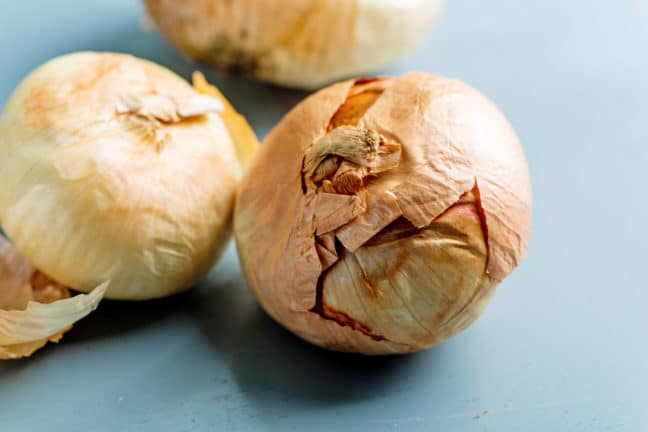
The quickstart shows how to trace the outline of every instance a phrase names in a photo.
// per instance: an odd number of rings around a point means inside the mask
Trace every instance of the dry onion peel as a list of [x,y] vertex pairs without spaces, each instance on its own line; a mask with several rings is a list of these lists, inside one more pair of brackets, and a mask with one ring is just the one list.
[[71,297],[68,289],[46,278],[30,265],[28,261],[2,237],[0,237],[0,359],[13,359],[30,356],[33,352],[42,347],[49,341],[58,342],[66,331],[76,322],[95,310],[107,290],[108,282],[101,284],[89,294],[82,294]]
[[250,288],[268,313],[287,328],[308,341],[330,349],[375,354],[404,353],[431,347],[467,327],[484,310],[496,287],[519,263],[526,251],[531,215],[531,191],[526,161],[516,135],[505,117],[490,100],[462,82],[413,72],[402,77],[348,81],[325,88],[298,105],[269,134],[241,184],[236,206],[234,227],[242,267]]
[[145,0],[148,11],[160,32],[176,47],[193,58],[228,69],[235,68],[259,79],[291,87],[314,88],[340,78],[367,73],[387,64],[419,44],[437,19],[444,4],[443,0],[241,0],[231,2],[207,0]]
[[116,299],[141,300],[169,295],[186,289],[209,269],[222,252],[230,236],[232,211],[236,188],[244,166],[256,147],[256,138],[244,119],[237,114],[221,94],[196,73],[194,87],[172,72],[156,64],[127,55],[85,52],[59,57],[41,66],[25,79],[10,98],[0,122],[0,223],[14,245],[37,268],[49,277],[75,290],[88,292],[105,280],[112,280],[105,297]]

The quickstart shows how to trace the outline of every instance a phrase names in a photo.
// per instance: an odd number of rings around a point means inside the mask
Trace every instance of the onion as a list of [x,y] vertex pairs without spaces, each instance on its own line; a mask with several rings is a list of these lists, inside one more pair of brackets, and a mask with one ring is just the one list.
[[339,78],[367,73],[390,63],[398,57],[419,45],[440,14],[444,0],[248,0],[226,1],[202,0],[146,0],[145,4],[151,17],[161,32],[174,46],[195,59],[227,69],[238,69],[258,79],[290,87],[315,88]]
[[[246,122],[200,74],[194,74],[194,88],[169,70],[150,62],[127,55],[88,52],[68,55],[52,60],[31,73],[12,94],[0,122],[0,224],[18,252],[54,286],[90,293],[90,303],[81,296],[62,301],[65,306],[83,302],[93,308],[104,293],[91,290],[102,285],[107,299],[142,300],[170,295],[187,289],[211,267],[222,252],[231,234],[231,221],[236,189],[244,167],[256,147],[256,138]],[[10,344],[13,327],[2,327],[6,310],[17,310],[24,323],[58,306],[31,303],[24,309],[32,291],[14,283],[0,290],[7,303],[0,305],[0,346]],[[82,316],[69,312],[67,325]],[[66,319],[65,307],[56,313]]]
[[374,354],[403,353],[431,347],[467,327],[483,311],[498,284],[518,265],[526,251],[531,219],[531,189],[526,161],[516,135],[505,117],[490,100],[463,82],[412,72],[397,78],[366,79],[339,83],[310,96],[287,115],[268,136],[241,183],[235,212],[234,229],[244,275],[260,303],[273,318],[303,339],[328,349]]

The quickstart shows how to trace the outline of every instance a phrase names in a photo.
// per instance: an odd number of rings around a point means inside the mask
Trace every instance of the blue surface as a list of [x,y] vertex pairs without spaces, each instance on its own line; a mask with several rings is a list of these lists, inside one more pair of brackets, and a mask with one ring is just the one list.
[[[60,346],[51,346],[28,361],[0,363],[0,431],[85,431],[302,431],[514,431],[648,431],[648,329],[646,267],[648,231],[645,174],[648,156],[648,1],[547,0],[543,2],[451,0],[440,24],[423,48],[387,71],[393,73],[416,69],[462,78],[490,95],[510,117],[524,144],[531,166],[535,196],[534,223],[530,252],[523,266],[501,285],[494,301],[481,319],[467,331],[433,350],[405,357],[372,359],[329,353],[306,345],[273,323],[258,309],[242,281],[233,248],[203,284],[187,295],[147,304],[104,303],[96,313],[77,325]],[[141,13],[137,0],[88,1],[80,0],[0,2],[0,104],[29,70],[57,54],[86,49],[122,51],[153,59],[187,76],[194,69],[153,34],[142,33],[137,26]],[[262,136],[304,94],[210,74]]]

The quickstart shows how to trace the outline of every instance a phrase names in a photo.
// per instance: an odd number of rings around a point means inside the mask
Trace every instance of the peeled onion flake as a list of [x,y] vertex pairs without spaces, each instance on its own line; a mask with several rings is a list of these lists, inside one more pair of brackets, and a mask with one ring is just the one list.
[[81,294],[71,297],[68,289],[53,281],[32,267],[26,259],[10,244],[0,236],[0,359],[13,359],[29,356],[48,342],[58,342],[73,324],[95,310],[105,293],[110,282],[104,282],[88,294]]

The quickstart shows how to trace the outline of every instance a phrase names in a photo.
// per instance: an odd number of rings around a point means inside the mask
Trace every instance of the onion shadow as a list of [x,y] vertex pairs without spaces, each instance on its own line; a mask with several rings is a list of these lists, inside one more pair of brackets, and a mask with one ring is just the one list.
[[238,384],[258,410],[271,413],[292,400],[298,400],[302,404],[327,405],[347,401],[377,398],[387,398],[405,382],[420,360],[433,365],[436,357],[442,354],[443,349],[434,349],[423,354],[418,354],[370,357],[360,355],[331,352],[309,344],[295,336],[273,321],[258,305],[241,277],[232,275],[223,280],[221,273],[217,272],[203,281],[188,301],[188,313],[194,318],[217,357],[221,358],[233,374]]

